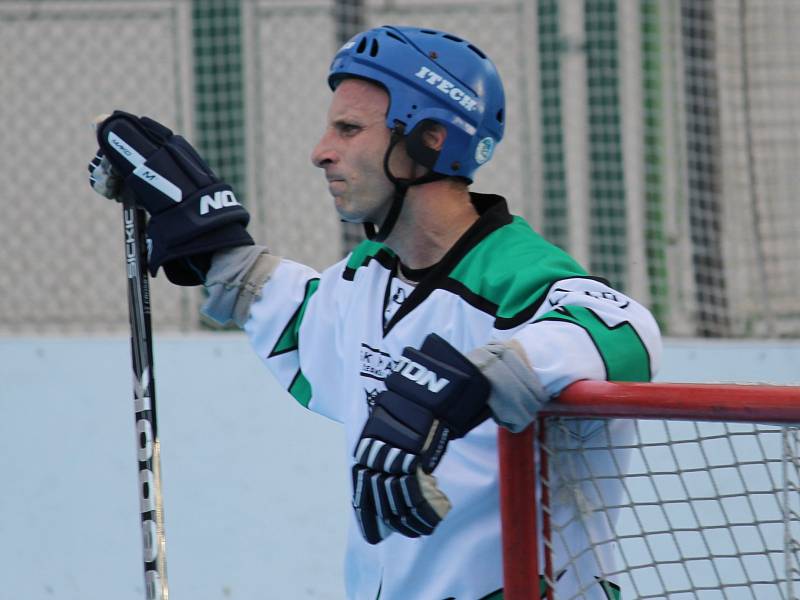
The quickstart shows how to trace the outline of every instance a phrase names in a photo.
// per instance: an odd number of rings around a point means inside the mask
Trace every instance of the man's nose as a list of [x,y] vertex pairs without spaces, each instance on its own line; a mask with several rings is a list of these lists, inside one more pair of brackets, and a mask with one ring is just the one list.
[[311,155],[311,162],[317,167],[324,168],[325,166],[336,162],[337,156],[330,143],[330,137],[327,132],[325,133],[313,149]]

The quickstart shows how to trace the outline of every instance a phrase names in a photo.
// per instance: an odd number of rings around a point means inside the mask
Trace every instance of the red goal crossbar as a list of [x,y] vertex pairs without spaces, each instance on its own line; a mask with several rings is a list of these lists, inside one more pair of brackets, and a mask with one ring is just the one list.
[[[601,381],[580,381],[569,386],[540,415],[540,419],[556,416],[713,421],[783,424],[800,424],[800,387],[756,385],[651,383],[616,383]],[[499,431],[500,492],[503,544],[504,600],[540,600],[539,535],[537,522],[536,475],[534,448],[535,424],[522,432],[514,435],[502,427]]]

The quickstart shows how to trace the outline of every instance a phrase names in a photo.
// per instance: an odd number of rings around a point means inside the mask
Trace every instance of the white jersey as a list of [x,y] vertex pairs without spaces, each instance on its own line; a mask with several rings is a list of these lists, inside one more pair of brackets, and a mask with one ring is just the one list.
[[[415,285],[397,284],[398,259],[385,245],[364,241],[345,259],[320,274],[305,266],[283,259],[252,306],[244,328],[258,354],[301,404],[345,425],[349,462],[376,394],[385,389],[383,381],[406,346],[419,347],[426,335],[434,331],[463,353],[490,342],[516,338],[544,386],[551,396],[578,379],[648,380],[656,367],[661,346],[658,329],[648,310],[596,278],[592,278],[566,254],[537,235],[521,218],[511,216],[502,197],[473,194],[473,202],[482,215],[433,270]],[[412,539],[395,533],[374,547],[363,540],[352,514],[346,560],[347,597],[356,600],[471,600],[503,598],[498,481],[497,427],[491,419],[449,445],[434,474],[442,491],[449,497],[453,508],[431,536]],[[608,549],[598,553],[584,553],[581,565],[573,562],[559,581],[556,592],[565,599],[584,586],[584,598],[607,598],[613,583],[602,586],[595,583],[613,569]],[[582,528],[573,535],[575,543],[559,541],[556,572],[581,543],[586,534]],[[571,509],[553,519],[569,521],[574,515]]]

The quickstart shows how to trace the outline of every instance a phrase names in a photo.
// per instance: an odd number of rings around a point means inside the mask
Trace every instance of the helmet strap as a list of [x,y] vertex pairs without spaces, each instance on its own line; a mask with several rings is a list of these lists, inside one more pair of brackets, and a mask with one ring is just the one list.
[[391,172],[389,164],[391,154],[396,145],[403,139],[405,126],[398,121],[392,131],[390,142],[384,157],[383,165],[385,176],[394,184],[394,192],[391,205],[388,212],[379,229],[376,230],[375,224],[368,222],[364,222],[364,229],[367,239],[378,242],[383,242],[391,232],[401,212],[406,194],[410,187],[444,179],[446,175],[429,171],[423,176],[413,179],[399,178],[394,176]]

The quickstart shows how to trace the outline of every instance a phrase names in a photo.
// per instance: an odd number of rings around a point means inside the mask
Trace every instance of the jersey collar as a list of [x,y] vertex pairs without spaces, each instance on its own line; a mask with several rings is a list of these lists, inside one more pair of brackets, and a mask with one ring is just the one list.
[[433,290],[442,287],[448,276],[470,250],[492,232],[512,222],[513,218],[508,209],[506,200],[499,195],[470,192],[470,199],[480,216],[446,253],[442,259],[419,281],[413,291],[394,315],[384,326],[384,336],[388,334],[395,324],[427,298]]

